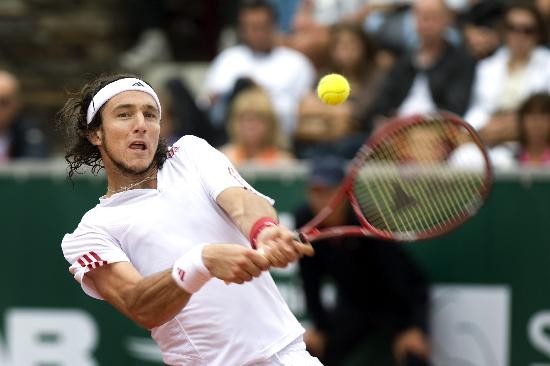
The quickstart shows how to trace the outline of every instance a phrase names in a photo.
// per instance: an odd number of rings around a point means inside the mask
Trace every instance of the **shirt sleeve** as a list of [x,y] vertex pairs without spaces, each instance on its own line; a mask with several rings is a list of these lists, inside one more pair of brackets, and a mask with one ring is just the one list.
[[82,288],[86,294],[94,298],[102,300],[103,299],[91,281],[87,280],[85,274],[104,265],[119,262],[131,262],[115,239],[104,233],[86,227],[86,225],[81,224],[73,234],[66,234],[62,242],[62,249],[64,256],[70,265],[69,270],[76,280],[81,284]]
[[180,151],[186,152],[186,155],[177,154],[179,159],[183,159],[187,158],[191,159],[197,170],[200,176],[203,187],[211,198],[215,200],[220,193],[226,189],[232,187],[241,187],[250,191],[264,198],[272,205],[276,202],[271,198],[258,192],[247,182],[243,179],[226,156],[222,153],[210,145],[204,140],[194,136],[185,136],[179,141],[182,141]]

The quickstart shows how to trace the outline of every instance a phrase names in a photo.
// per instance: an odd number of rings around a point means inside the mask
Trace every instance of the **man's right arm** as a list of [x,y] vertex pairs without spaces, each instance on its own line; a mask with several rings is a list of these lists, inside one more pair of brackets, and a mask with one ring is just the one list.
[[[181,288],[172,277],[172,269],[168,269],[146,277],[141,276],[135,267],[130,262],[118,262],[99,267],[85,274],[85,281],[90,281],[102,298],[139,325],[147,329],[151,329],[167,322],[175,317],[187,304],[192,294]],[[261,272],[269,268],[269,263],[262,255],[251,249],[237,244],[207,244],[202,251],[202,258],[204,265],[212,276],[229,283],[236,283],[241,284],[259,276]]]
[[147,277],[142,277],[133,265],[128,262],[119,262],[100,267],[87,273],[84,277],[92,283],[102,297],[119,311],[144,328],[150,329],[163,324],[172,319],[187,303],[192,295],[181,289],[171,277],[171,268]]

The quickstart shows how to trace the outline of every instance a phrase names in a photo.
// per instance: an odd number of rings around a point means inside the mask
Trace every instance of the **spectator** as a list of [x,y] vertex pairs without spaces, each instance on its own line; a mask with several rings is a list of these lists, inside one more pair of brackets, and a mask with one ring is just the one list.
[[357,147],[347,149],[335,145],[347,145],[353,140],[360,144],[363,139],[354,136],[359,129],[359,124],[371,107],[372,100],[383,79],[384,74],[376,64],[377,52],[372,40],[362,30],[360,26],[349,24],[337,24],[332,30],[328,72],[334,72],[344,75],[351,84],[351,95],[346,103],[336,106],[324,105],[318,98],[315,92],[310,92],[300,103],[298,128],[296,134],[296,151],[299,157],[308,158],[315,154],[319,149],[329,151],[335,155],[341,150],[346,157],[352,157]]
[[258,87],[249,87],[237,95],[232,102],[228,125],[228,133],[231,141],[220,149],[236,167],[248,163],[253,163],[263,165],[271,165],[288,163],[293,160],[293,156],[284,149],[288,144],[284,136],[281,132],[278,120],[269,96],[265,91]]
[[[313,323],[313,328],[307,329],[304,339],[311,353],[319,356],[325,366],[341,365],[370,337],[389,333],[393,341],[393,354],[399,365],[426,365],[429,352],[427,329],[428,302],[426,281],[422,273],[398,245],[364,237],[343,237],[319,241],[316,246],[316,256],[300,259],[300,274],[303,282],[308,313]],[[344,161],[336,158],[328,157],[314,161],[313,168],[308,180],[307,192],[308,202],[295,211],[296,227],[301,227],[323,208],[336,193],[344,174]],[[342,204],[321,224],[325,226],[359,225],[348,204]],[[328,277],[333,281],[337,294],[335,307],[331,309],[321,301],[321,283]],[[423,363],[405,363],[413,358],[421,359]]]
[[539,93],[533,95],[526,100],[519,109],[518,113],[519,133],[520,148],[518,156],[518,163],[523,166],[550,167],[550,94],[546,93]]
[[445,34],[448,26],[452,20],[452,15],[443,0],[423,0],[414,3],[414,12],[416,20],[416,27],[420,42],[420,47],[415,51],[406,54],[397,61],[383,85],[369,115],[364,121],[364,129],[368,132],[380,119],[394,115],[404,115],[414,113],[427,113],[441,108],[459,114],[463,114],[467,107],[470,96],[470,92],[474,69],[474,61],[461,49],[454,46],[446,40]]
[[19,158],[41,158],[46,157],[46,150],[45,139],[42,131],[38,129],[32,121],[24,117],[21,112],[22,104],[20,98],[20,89],[19,82],[14,75],[6,71],[0,71],[0,163]]
[[312,86],[314,75],[314,69],[306,57],[294,50],[276,45],[276,16],[273,8],[267,0],[243,0],[238,15],[238,29],[242,44],[225,50],[215,58],[207,74],[206,81],[206,90],[212,103],[223,102],[223,96],[231,91],[236,80],[241,77],[249,77],[268,91],[272,98],[277,113],[281,121],[284,133],[291,137],[295,129],[298,102]]
[[477,67],[472,99],[470,107],[465,115],[465,120],[478,129],[483,140],[490,146],[495,146],[504,142],[517,139],[517,130],[516,111],[522,101],[529,95],[536,92],[550,90],[550,51],[542,46],[546,41],[545,24],[539,12],[532,5],[522,4],[514,4],[507,9],[504,15],[504,45],[492,56],[482,61]]
[[499,23],[502,18],[504,8],[501,2],[497,0],[484,0],[473,5],[464,16],[463,21],[463,33],[466,46],[471,54],[476,60],[480,60],[492,55],[500,45]]

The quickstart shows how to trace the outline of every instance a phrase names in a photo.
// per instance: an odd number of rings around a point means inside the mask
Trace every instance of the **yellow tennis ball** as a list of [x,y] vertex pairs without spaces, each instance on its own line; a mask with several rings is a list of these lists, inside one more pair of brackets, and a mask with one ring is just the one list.
[[349,84],[346,78],[341,75],[337,74],[328,74],[323,77],[319,82],[317,88],[317,93],[320,100],[327,104],[332,105],[337,105],[342,103],[348,98],[351,89]]

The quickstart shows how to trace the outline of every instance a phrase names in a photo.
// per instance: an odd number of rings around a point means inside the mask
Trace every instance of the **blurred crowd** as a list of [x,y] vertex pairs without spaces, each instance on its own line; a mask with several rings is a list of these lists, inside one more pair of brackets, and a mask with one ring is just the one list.
[[[162,82],[161,92],[167,112],[164,116],[162,134],[171,143],[184,134],[193,134],[203,138],[222,150],[238,166],[245,164],[275,165],[290,164],[296,160],[328,155],[349,159],[368,136],[392,117],[443,110],[455,113],[474,126],[487,146],[495,167],[507,167],[521,165],[543,166],[550,163],[550,96],[550,1],[476,0],[303,0],[273,1],[245,0],[235,4],[235,19],[219,34],[217,55],[209,63],[201,93],[194,94],[183,79],[171,78]],[[165,0],[160,2],[138,1],[133,4],[132,21],[128,23],[138,36],[135,45],[118,56],[112,71],[132,71],[139,74],[160,62],[179,59],[174,49],[184,49],[185,45],[173,45],[173,24],[177,14],[166,17],[172,2]],[[17,75],[4,70],[0,75],[0,161],[51,156],[57,150],[45,138],[39,127],[26,116]],[[315,87],[319,77],[332,72],[343,74],[350,82],[352,90],[349,100],[338,106],[324,105],[316,96]],[[236,36],[231,42],[231,29]]]

